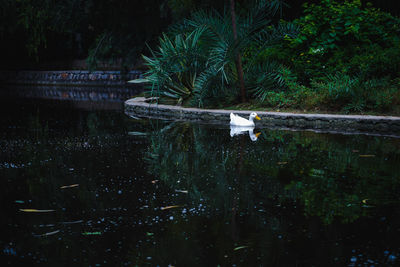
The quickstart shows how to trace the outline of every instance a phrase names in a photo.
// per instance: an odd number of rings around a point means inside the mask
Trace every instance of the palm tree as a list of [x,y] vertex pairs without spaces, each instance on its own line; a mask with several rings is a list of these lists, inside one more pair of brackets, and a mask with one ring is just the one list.
[[[212,10],[207,12],[203,10],[194,13],[191,18],[185,20],[181,23],[173,26],[168,33],[161,38],[158,50],[152,52],[152,57],[144,57],[149,69],[144,78],[133,82],[147,82],[151,84],[150,89],[152,96],[167,97],[175,102],[188,103],[195,106],[208,105],[217,101],[226,101],[227,97],[236,97],[237,93],[235,84],[239,84],[240,90],[240,98],[242,102],[246,101],[246,95],[244,73],[251,71],[264,73],[265,69],[253,67],[257,63],[251,58],[246,58],[246,65],[242,65],[241,53],[251,45],[262,51],[265,47],[273,44],[278,40],[282,39],[285,34],[290,34],[290,28],[282,26],[274,27],[271,18],[278,12],[281,1],[276,0],[272,1],[257,1],[248,8],[242,10],[237,14],[233,5],[231,5],[230,14],[226,10],[222,14]],[[255,85],[248,84],[250,89]]]

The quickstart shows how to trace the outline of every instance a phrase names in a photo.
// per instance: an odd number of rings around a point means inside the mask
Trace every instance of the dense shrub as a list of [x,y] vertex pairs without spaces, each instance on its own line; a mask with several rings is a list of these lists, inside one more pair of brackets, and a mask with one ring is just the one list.
[[[338,71],[353,75],[361,71],[368,72],[370,75],[379,77],[380,72],[374,73],[374,66],[369,63],[370,59],[382,57],[378,53],[385,54],[387,50],[399,46],[400,28],[400,20],[386,13],[372,7],[362,8],[359,0],[341,2],[328,0],[323,0],[319,5],[313,4],[304,4],[304,16],[294,22],[301,27],[299,35],[295,38],[287,38],[289,43],[288,46],[292,52],[293,65],[295,69],[301,73],[301,69],[304,69],[305,78],[311,79],[320,76],[324,76],[324,73],[333,73]],[[372,68],[360,69],[349,63],[355,55],[364,55],[362,63]],[[391,69],[392,74],[398,72],[398,69]]]
[[[274,60],[290,68],[296,79],[297,86],[292,81],[291,92],[285,94],[294,101],[286,100],[286,103],[296,103],[291,107],[300,108],[320,108],[328,110],[341,110],[349,112],[358,112],[366,110],[375,110],[382,111],[389,110],[392,104],[396,104],[399,87],[398,80],[400,73],[400,19],[367,5],[364,9],[359,0],[347,1],[342,2],[330,0],[324,0],[317,4],[304,4],[304,15],[293,22],[300,28],[298,36],[286,36],[285,41],[274,47],[267,48],[261,53],[265,60]],[[295,100],[300,92],[315,95],[314,101],[306,101],[307,97],[300,98],[304,103]],[[303,86],[309,87],[306,91]]]

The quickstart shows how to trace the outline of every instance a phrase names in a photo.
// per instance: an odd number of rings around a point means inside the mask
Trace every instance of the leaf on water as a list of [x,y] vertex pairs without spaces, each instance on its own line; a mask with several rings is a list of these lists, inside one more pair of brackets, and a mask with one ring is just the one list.
[[155,233],[147,232],[146,231],[146,235],[149,236],[153,236],[154,234]]
[[147,79],[136,79],[127,81],[129,83],[146,83],[150,81]]
[[245,248],[249,247],[247,246],[240,246],[233,249],[235,251]]
[[69,188],[77,187],[80,185],[78,184],[71,184],[73,185],[69,185],[61,186],[60,189],[64,189]]
[[15,203],[22,204],[26,203],[22,200],[15,200]]
[[360,151],[358,150],[352,150],[353,153],[358,153]]
[[85,232],[83,233],[81,234],[83,235],[101,235],[101,232]]
[[53,212],[56,210],[46,210],[30,209],[18,209],[21,211],[25,212],[40,213]]
[[59,222],[62,224],[74,224],[81,223],[84,221],[82,220],[76,220],[78,221],[64,222]]
[[362,203],[366,204],[368,199],[364,199],[363,198]]
[[140,132],[128,132],[128,135],[135,136],[146,136],[147,134],[148,133]]
[[278,165],[284,165],[288,163],[289,162],[277,162]]
[[160,180],[155,180],[151,181],[152,184],[154,184],[158,182]]
[[173,205],[171,206],[161,207],[161,210],[165,210],[175,208],[181,207],[178,205]]
[[128,116],[132,119],[139,120],[141,119],[137,117],[132,115],[130,115]]
[[175,192],[182,193],[186,193],[187,195],[188,191],[189,190],[175,190]]
[[359,157],[367,158],[371,157],[375,157],[375,155],[369,154],[365,154],[363,155],[359,155]]
[[56,230],[56,231],[49,232],[41,235],[39,236],[48,236],[56,234],[60,232],[60,230]]

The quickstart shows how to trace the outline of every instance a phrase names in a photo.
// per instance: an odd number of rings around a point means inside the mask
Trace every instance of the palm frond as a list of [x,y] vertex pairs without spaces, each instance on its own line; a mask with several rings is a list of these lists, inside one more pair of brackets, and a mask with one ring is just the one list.
[[285,79],[282,66],[275,62],[265,62],[262,64],[254,65],[253,69],[248,70],[248,75],[246,80],[246,84],[249,89],[251,94],[253,94],[255,98],[262,102],[265,100],[269,92],[274,91],[280,91],[286,87]]

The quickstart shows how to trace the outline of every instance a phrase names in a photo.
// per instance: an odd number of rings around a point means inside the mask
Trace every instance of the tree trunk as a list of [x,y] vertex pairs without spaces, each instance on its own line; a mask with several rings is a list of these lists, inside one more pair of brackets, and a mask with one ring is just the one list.
[[[244,85],[244,78],[242,65],[241,56],[239,52],[237,52],[235,60],[236,67],[239,80],[241,95],[241,100],[243,103],[246,102],[246,91]],[[232,26],[234,38],[235,42],[237,42],[237,36],[236,21],[234,0],[230,0],[230,5],[232,22]]]

